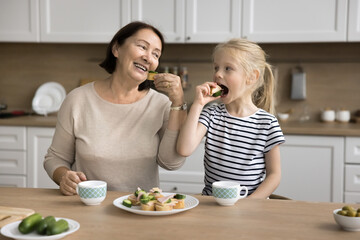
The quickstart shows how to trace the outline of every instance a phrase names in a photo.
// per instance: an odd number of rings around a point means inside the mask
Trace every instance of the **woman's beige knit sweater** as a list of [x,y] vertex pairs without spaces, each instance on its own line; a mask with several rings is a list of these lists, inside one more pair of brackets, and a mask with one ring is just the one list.
[[167,130],[171,102],[167,96],[150,89],[146,96],[133,104],[113,104],[103,99],[96,93],[93,83],[89,83],[70,92],[64,101],[58,114],[58,118],[54,137],[44,161],[44,167],[51,179],[54,171],[59,167],[64,166],[76,171],[84,172],[88,180],[105,180],[108,184],[108,190],[132,192],[138,187],[148,190],[153,187],[159,186],[158,165],[171,171],[181,167],[185,159],[176,153],[176,143],[178,132]]

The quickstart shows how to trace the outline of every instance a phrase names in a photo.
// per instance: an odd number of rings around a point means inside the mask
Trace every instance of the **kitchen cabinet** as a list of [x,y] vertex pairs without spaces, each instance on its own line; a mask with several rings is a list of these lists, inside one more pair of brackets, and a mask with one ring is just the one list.
[[349,0],[349,8],[348,27],[348,40],[351,41],[360,41],[360,0]]
[[345,195],[344,193],[345,202],[352,203],[360,203],[360,137],[346,137],[345,140]]
[[55,130],[54,128],[27,127],[27,140],[28,144],[27,159],[29,163],[28,170],[28,187],[43,188],[58,188],[58,185],[53,182],[48,175],[43,166],[43,161],[49,147],[50,147]]
[[160,188],[165,192],[175,192],[191,194],[200,194],[204,186],[204,171],[203,160],[205,148],[205,139],[203,139],[197,148],[192,155],[187,158],[183,166],[179,170],[171,171],[165,170],[160,168],[159,171],[160,184]]
[[134,0],[132,3],[132,20],[138,20],[147,22],[157,27],[164,35],[166,43],[213,43],[222,42],[231,38],[240,37],[241,23],[241,0],[154,0],[150,1],[142,0]]
[[59,188],[48,176],[43,167],[43,160],[48,148],[51,144],[52,139],[55,129],[53,128],[43,128],[19,126],[14,127],[6,126],[0,126],[0,186],[26,187],[41,188]]
[[35,42],[39,41],[39,0],[2,0],[0,3],[0,41],[21,42]]
[[95,43],[110,42],[113,36],[121,27],[129,22],[129,18],[130,0],[107,0],[106,2],[94,0],[79,0],[75,1],[69,0],[40,0],[40,9],[41,29],[40,33],[42,42],[90,42]]
[[[316,1],[308,0],[274,0],[270,1],[264,0],[243,0],[244,5],[243,10],[243,37],[253,41],[265,43],[280,42],[336,42],[341,41],[343,42],[347,40],[347,22],[348,0],[320,0]],[[354,11],[352,8],[350,11]]]
[[26,176],[27,172],[26,166],[26,152],[27,148],[26,143],[26,127],[6,127],[0,126],[0,186],[25,187],[27,186]]
[[295,200],[330,202],[343,202],[344,168],[344,137],[319,136],[285,135],[286,142],[280,146],[281,156],[282,178],[279,186],[274,193],[288,197]]

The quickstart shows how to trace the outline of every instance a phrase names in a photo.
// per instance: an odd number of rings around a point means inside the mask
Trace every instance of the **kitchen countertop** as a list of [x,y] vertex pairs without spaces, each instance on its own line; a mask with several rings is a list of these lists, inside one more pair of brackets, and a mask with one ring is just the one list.
[[[80,229],[64,239],[189,239],[291,239],[325,239],[329,240],[348,239],[359,239],[359,232],[345,232],[336,224],[332,214],[333,210],[343,207],[343,203],[308,202],[289,200],[265,200],[243,199],[238,201],[234,206],[226,207],[218,205],[213,198],[208,196],[194,195],[200,202],[197,207],[178,214],[163,216],[148,216],[138,215],[125,211],[114,206],[113,201],[117,198],[129,194],[115,191],[108,191],[106,199],[98,206],[87,206],[82,203],[78,196],[63,196],[58,189],[12,188],[0,187],[0,206],[32,209],[44,216],[50,215],[72,219],[80,223]],[[1,235],[0,239],[9,239]]]
[[[308,121],[309,122],[290,121],[285,122],[280,122],[280,125],[284,133],[284,134],[307,135],[339,136],[360,136],[360,123],[342,123],[336,122],[328,123]],[[0,126],[20,126],[43,127],[55,127],[56,125],[57,117],[55,113],[46,117],[38,115],[32,115],[16,117],[4,119],[0,119]]]
[[21,126],[42,127],[54,127],[56,126],[57,116],[56,114],[52,114],[45,117],[46,116],[38,115],[30,115],[20,116],[8,118],[4,118],[0,119],[0,126]]

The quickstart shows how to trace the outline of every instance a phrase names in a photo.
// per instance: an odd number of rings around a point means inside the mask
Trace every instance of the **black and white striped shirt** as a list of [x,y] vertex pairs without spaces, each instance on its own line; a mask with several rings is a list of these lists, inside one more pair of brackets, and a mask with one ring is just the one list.
[[248,187],[249,195],[256,190],[263,180],[265,173],[265,154],[275,146],[285,141],[282,131],[275,116],[261,109],[250,116],[241,118],[232,116],[228,113],[224,104],[215,106],[211,106],[204,109],[201,114],[199,120],[207,129],[205,147],[204,165],[205,169],[205,178],[204,180],[205,186],[202,192],[205,195],[212,195],[212,184],[214,181],[227,180],[236,181],[242,186]]

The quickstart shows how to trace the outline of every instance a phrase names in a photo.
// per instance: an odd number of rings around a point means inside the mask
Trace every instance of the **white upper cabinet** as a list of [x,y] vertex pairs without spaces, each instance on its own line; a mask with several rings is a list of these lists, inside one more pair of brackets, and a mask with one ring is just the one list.
[[226,41],[232,38],[241,36],[241,0],[186,0],[186,42],[199,43],[213,43]]
[[243,37],[258,42],[324,42],[347,41],[347,6],[348,0],[292,0],[243,0]]
[[40,0],[41,32],[41,42],[85,42],[100,43],[109,42],[113,36],[121,27],[129,22],[130,17],[129,13],[130,7],[130,0],[109,0],[105,1],[91,0]]
[[171,43],[212,43],[221,42],[231,38],[240,36],[241,24],[241,0],[154,0],[150,1],[144,0],[134,0],[132,3],[132,20],[137,20],[144,21],[153,25],[159,29],[164,34],[166,42]]
[[23,42],[34,42],[39,41],[39,0],[0,0],[0,41]]
[[360,41],[360,0],[349,0],[349,9],[348,28],[348,41]]
[[132,21],[143,21],[152,25],[159,29],[164,36],[166,42],[184,42],[185,26],[184,17],[185,19],[185,0],[154,0],[150,1],[146,0],[133,0],[131,8]]

